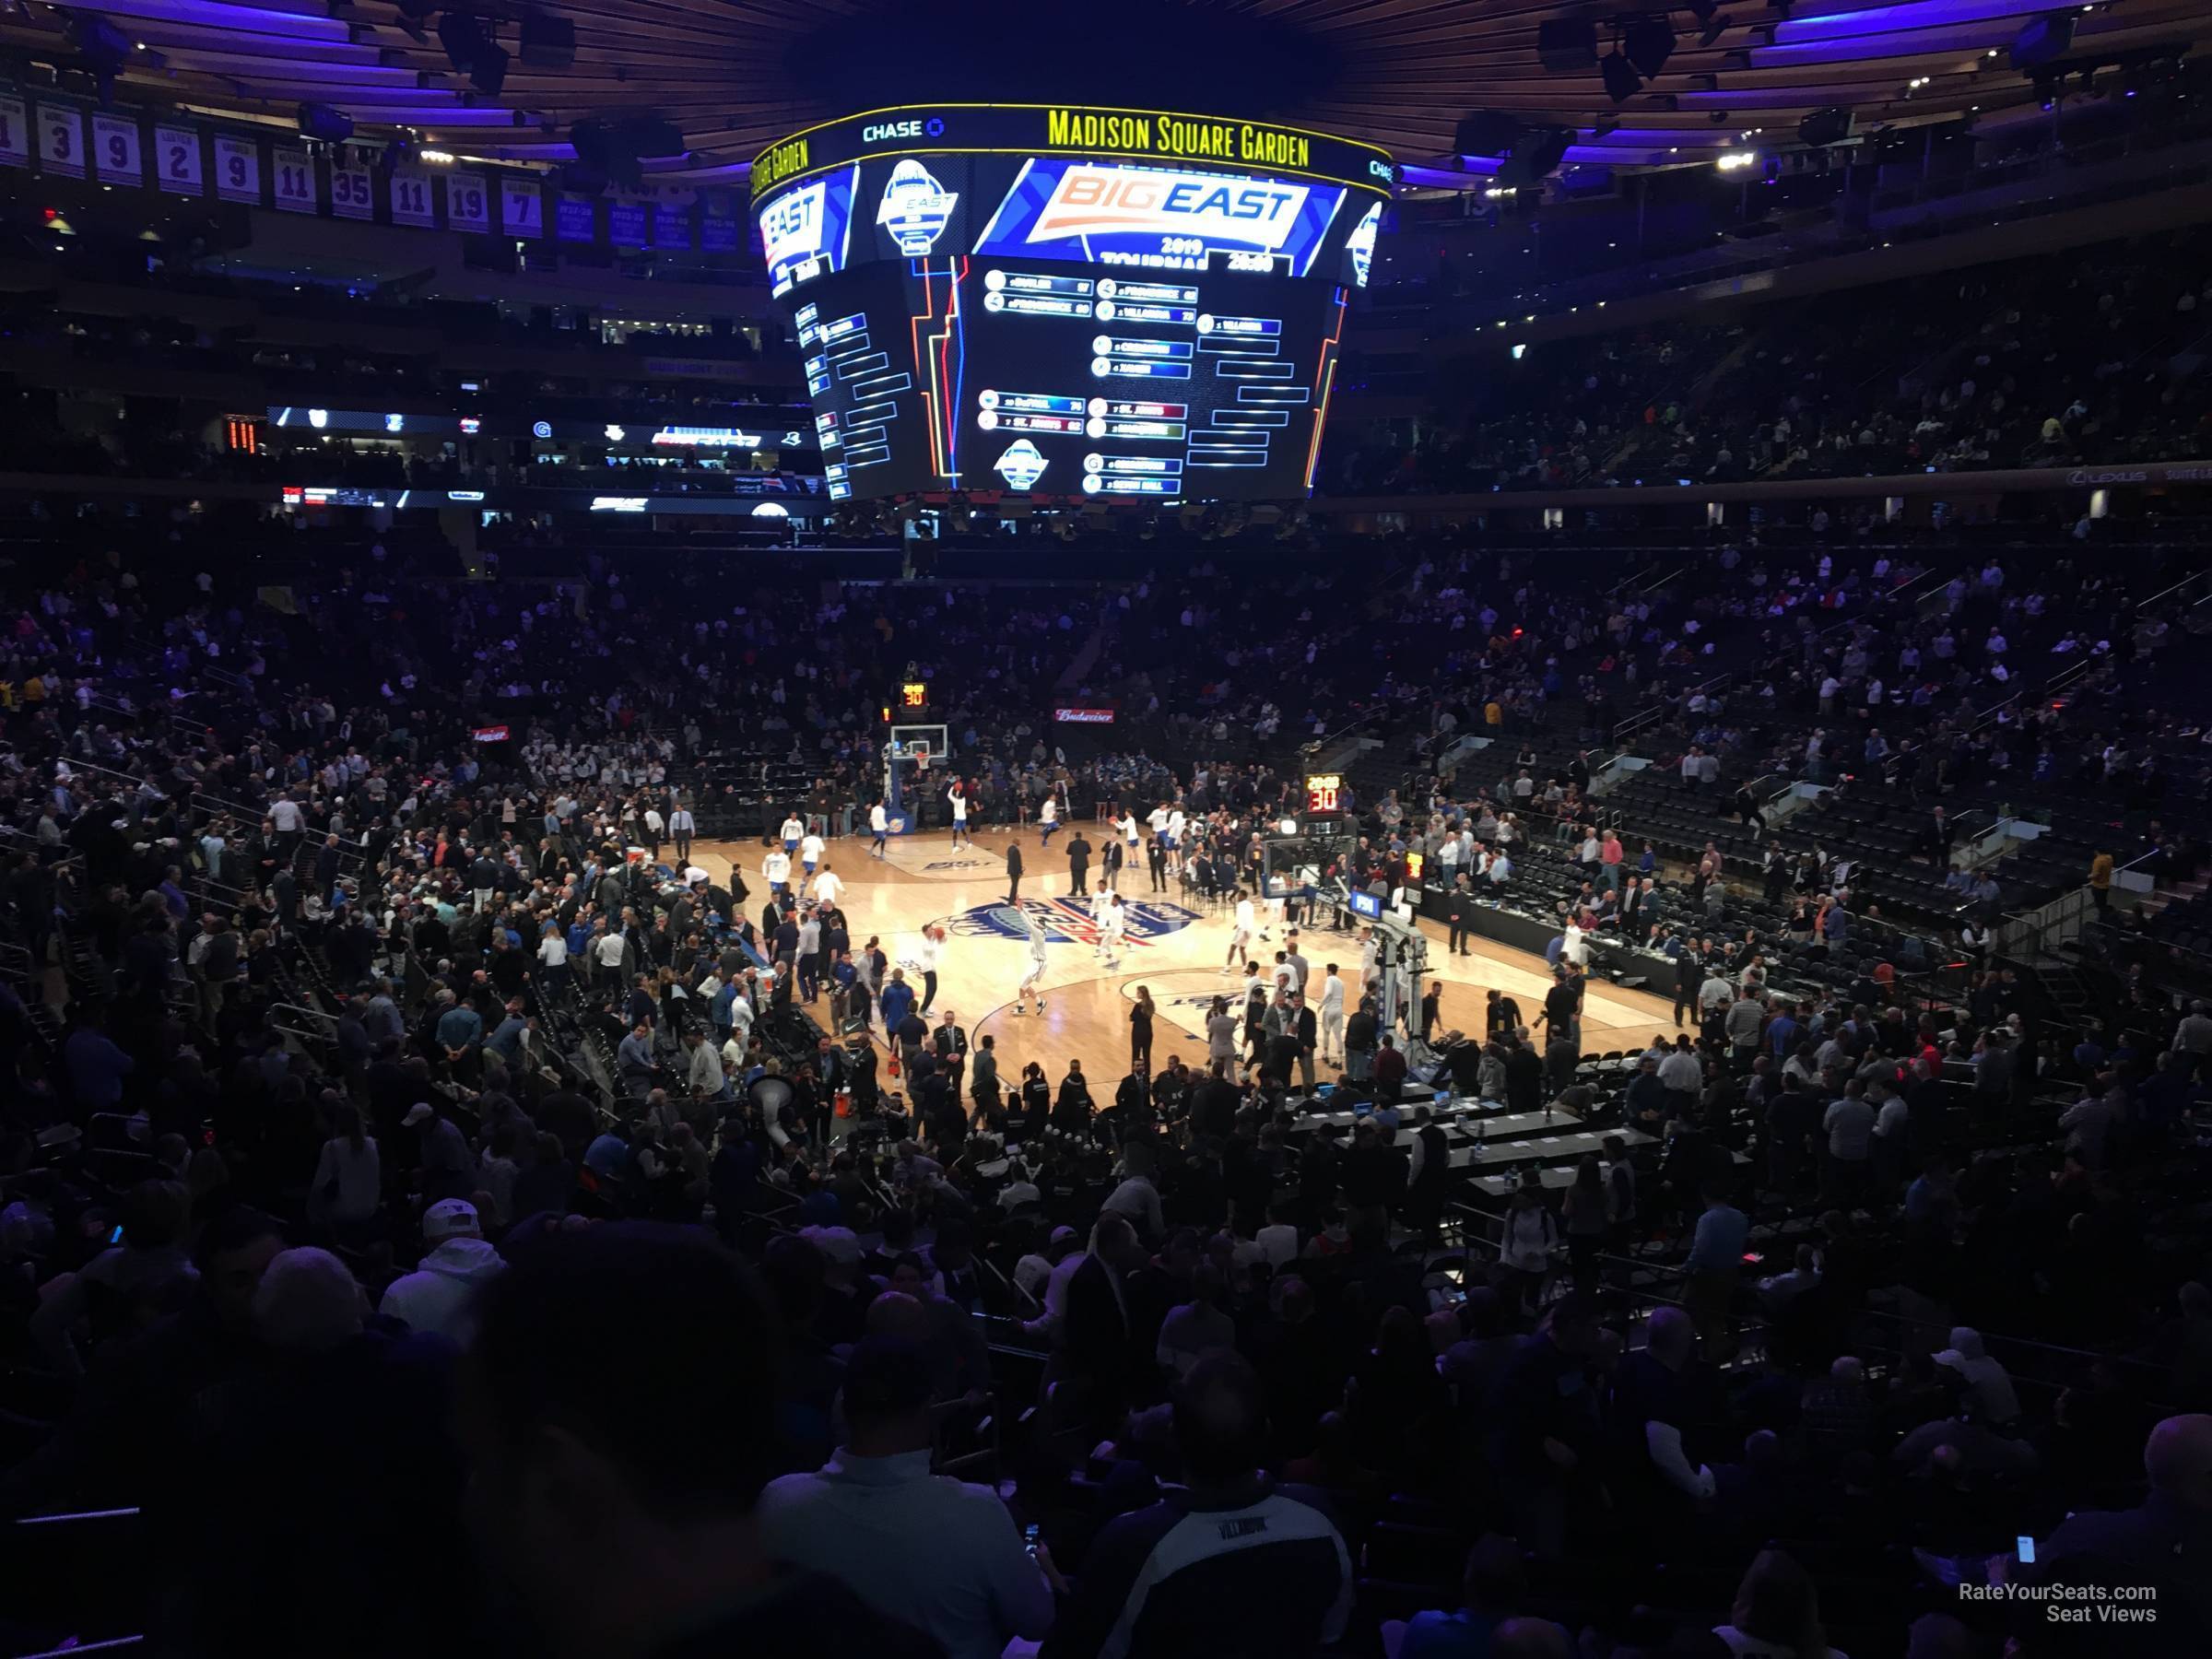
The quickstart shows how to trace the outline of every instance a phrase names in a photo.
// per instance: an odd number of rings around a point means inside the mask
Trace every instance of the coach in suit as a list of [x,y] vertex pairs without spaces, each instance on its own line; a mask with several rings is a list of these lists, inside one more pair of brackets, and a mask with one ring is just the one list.
[[1475,908],[1474,898],[1465,874],[1457,875],[1444,900],[1444,916],[1449,929],[1447,949],[1450,954],[1471,955],[1467,947],[1472,916]]
[[1006,868],[1009,880],[1007,903],[1012,904],[1018,902],[1018,888],[1023,870],[1023,860],[1018,839],[1010,839],[1006,854]]

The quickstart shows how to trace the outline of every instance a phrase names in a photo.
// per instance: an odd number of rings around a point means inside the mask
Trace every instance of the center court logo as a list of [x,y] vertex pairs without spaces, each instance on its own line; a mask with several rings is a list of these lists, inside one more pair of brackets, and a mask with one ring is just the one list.
[[934,872],[996,867],[998,861],[977,858],[940,860],[925,863],[922,867],[924,872]]
[[[1085,906],[1065,899],[1046,899],[977,907],[938,922],[955,935],[1026,941],[1029,936],[1024,916],[1034,916],[1041,922],[1048,941],[1096,945],[1100,935]],[[1185,928],[1199,919],[1198,912],[1176,904],[1154,901],[1126,903],[1125,943],[1146,946]]]

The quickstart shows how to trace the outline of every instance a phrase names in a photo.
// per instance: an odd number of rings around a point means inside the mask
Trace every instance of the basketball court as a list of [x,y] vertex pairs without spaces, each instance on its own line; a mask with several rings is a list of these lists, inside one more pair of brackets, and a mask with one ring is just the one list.
[[[885,859],[874,858],[866,835],[831,841],[825,858],[846,884],[842,899],[856,951],[875,935],[893,964],[912,962],[923,926],[935,922],[947,930],[932,1024],[950,1006],[973,1041],[994,1035],[1002,1076],[1011,1086],[1028,1061],[1038,1060],[1056,1085],[1071,1057],[1080,1060],[1100,1106],[1129,1068],[1128,1018],[1137,986],[1148,988],[1158,1009],[1152,1053],[1156,1069],[1174,1055],[1202,1065],[1204,1023],[1211,995],[1238,988],[1241,972],[1219,973],[1231,932],[1227,912],[1206,912],[1181,903],[1179,892],[1155,895],[1144,868],[1123,869],[1118,882],[1131,912],[1118,966],[1100,960],[1086,902],[1071,897],[1065,830],[1043,850],[1031,825],[1019,835],[1025,865],[1017,907],[1007,903],[1005,829],[982,830],[972,846],[954,847],[949,830],[892,837]],[[1542,959],[1477,938],[1468,956],[1447,956],[1442,928],[1423,923],[1430,940],[1430,978],[1443,980],[1443,1026],[1480,1033],[1487,990],[1497,988],[1519,1002],[1524,1020],[1534,1021],[1550,978]],[[1654,1032],[1675,1030],[1669,1000],[1598,982],[1585,994],[1583,1049],[1593,1053],[1644,1045]],[[757,916],[764,888],[758,842],[695,842],[693,860],[721,882],[735,864],[752,892],[746,907]],[[1360,949],[1354,935],[1307,929],[1300,947],[1315,971],[1310,994],[1318,998],[1325,963],[1338,962],[1355,1001]],[[1012,1013],[1013,994],[1029,969],[1023,910],[1043,921],[1049,942],[1043,1015]],[[1283,942],[1277,936],[1253,946],[1265,964]],[[1095,849],[1100,826],[1085,825]]]

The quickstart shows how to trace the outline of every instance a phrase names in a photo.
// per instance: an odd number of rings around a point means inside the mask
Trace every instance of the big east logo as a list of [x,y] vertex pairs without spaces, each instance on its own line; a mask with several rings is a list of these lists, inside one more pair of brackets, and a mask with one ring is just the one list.
[[1306,186],[1273,182],[1237,181],[1158,170],[1077,165],[1064,171],[1026,239],[1031,242],[1135,232],[1190,237],[1273,251],[1280,249],[1294,229],[1309,192]]
[[773,201],[759,211],[766,263],[772,267],[810,256],[821,250],[827,182],[818,180]]

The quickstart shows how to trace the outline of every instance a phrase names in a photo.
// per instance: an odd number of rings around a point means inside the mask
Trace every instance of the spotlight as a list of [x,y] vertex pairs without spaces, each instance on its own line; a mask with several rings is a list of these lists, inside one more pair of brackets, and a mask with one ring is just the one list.
[[1710,49],[1733,23],[1732,14],[1718,13],[1716,0],[1689,0],[1689,9],[1701,25],[1698,42],[1701,49]]
[[1543,67],[1549,73],[1579,73],[1597,56],[1595,22],[1588,19],[1564,18],[1547,18],[1539,20],[1537,41],[1538,56]]
[[354,124],[350,118],[327,104],[316,102],[303,102],[298,107],[297,117],[300,132],[306,137],[331,144],[342,144],[350,140],[354,133]]
[[1821,147],[1842,143],[1853,135],[1855,124],[1854,112],[1848,108],[1837,106],[1813,112],[1801,120],[1797,133],[1802,143],[1813,147]]
[[2016,69],[2031,69],[2052,62],[2062,56],[2072,45],[2076,29],[2075,17],[2065,13],[2052,13],[2031,19],[2021,28],[2010,49],[2009,61]]
[[524,15],[521,27],[520,52],[524,63],[533,68],[565,69],[571,67],[575,57],[575,25],[569,19],[534,11]]
[[1454,149],[1458,155],[1497,157],[1508,152],[1523,133],[1521,123],[1512,115],[1500,112],[1478,110],[1458,123],[1455,132]]
[[1546,129],[1523,134],[1513,141],[1510,153],[1497,174],[1500,184],[1517,186],[1535,183],[1557,171],[1573,136],[1567,129]]
[[438,33],[453,69],[468,74],[473,88],[489,95],[497,95],[502,88],[511,54],[497,43],[488,23],[473,16],[448,10],[441,16]]
[[1677,40],[1673,29],[1662,16],[1630,19],[1622,29],[1623,49],[1630,63],[1646,78],[1656,76],[1663,69],[1672,53]]
[[1599,60],[1602,80],[1608,97],[1617,104],[1625,101],[1641,89],[1642,80],[1630,62],[1620,52],[1617,51]]
[[111,101],[116,75],[132,55],[133,44],[130,39],[101,17],[85,13],[72,15],[66,28],[66,37],[96,87],[99,99],[103,107]]

